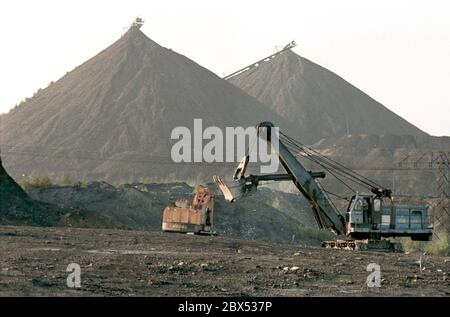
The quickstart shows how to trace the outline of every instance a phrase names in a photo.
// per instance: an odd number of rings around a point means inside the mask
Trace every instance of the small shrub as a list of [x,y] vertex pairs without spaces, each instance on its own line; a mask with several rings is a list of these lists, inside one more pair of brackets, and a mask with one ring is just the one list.
[[50,186],[53,184],[48,176],[44,176],[42,177],[34,177],[23,182],[22,186],[24,190],[33,189],[45,188]]
[[71,186],[72,183],[69,175],[65,174],[67,175],[64,175],[63,180],[63,185],[66,186]]
[[425,252],[426,243],[432,243],[430,242],[414,241],[409,238],[401,238],[396,241],[398,241],[402,244],[403,248],[404,251],[408,253],[421,253]]
[[434,241],[426,245],[425,250],[427,252],[431,254],[446,256],[450,256],[450,239],[449,234],[441,234],[437,236],[439,236],[439,240],[437,239]]
[[440,238],[435,238],[435,240],[427,242],[417,241],[413,241],[409,238],[405,238],[401,239],[401,242],[405,251],[411,253],[421,253],[425,252],[429,254],[445,256],[450,256],[450,238],[449,234],[445,233],[439,233],[435,234]]
[[87,188],[89,184],[88,181],[84,180],[80,182],[80,187],[83,188]]
[[331,233],[331,232],[327,230],[310,227],[309,226],[302,229],[302,236],[305,238],[309,238],[315,240],[322,241],[333,240],[337,238]]

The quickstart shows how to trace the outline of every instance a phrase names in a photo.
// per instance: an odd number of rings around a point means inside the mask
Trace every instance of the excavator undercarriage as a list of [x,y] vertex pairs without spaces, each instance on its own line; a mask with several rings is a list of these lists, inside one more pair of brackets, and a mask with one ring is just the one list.
[[366,239],[364,240],[341,240],[327,241],[323,241],[321,246],[326,248],[347,250],[362,251],[373,251],[396,252],[400,253],[403,252],[403,247],[401,243],[397,242],[393,242],[389,240],[384,239],[378,240]]

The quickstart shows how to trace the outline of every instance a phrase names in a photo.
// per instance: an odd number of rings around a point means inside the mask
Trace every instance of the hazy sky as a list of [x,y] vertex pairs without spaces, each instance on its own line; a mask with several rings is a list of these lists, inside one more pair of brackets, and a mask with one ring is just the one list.
[[45,0],[33,1],[16,0],[2,2],[0,9],[1,50],[0,55],[0,112],[5,112],[38,89],[59,78],[118,39],[126,26],[139,14],[147,21],[141,30],[158,43],[185,55],[219,75],[227,74],[275,51],[275,46],[283,46],[293,39],[298,42],[295,52],[333,71],[418,127],[434,135],[450,135],[450,1],[391,1],[363,1],[359,0],[319,1],[279,0],[275,1],[225,0],[221,1],[201,0],[126,0],[121,1],[77,0]]

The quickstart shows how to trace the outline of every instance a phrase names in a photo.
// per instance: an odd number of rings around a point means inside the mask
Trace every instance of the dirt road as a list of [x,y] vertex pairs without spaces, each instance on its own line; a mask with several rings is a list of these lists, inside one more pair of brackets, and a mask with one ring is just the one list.
[[[298,296],[450,296],[450,258],[431,256],[422,256],[422,273],[418,262],[421,255],[331,250],[314,247],[287,246],[238,240],[225,237],[195,236],[157,232],[58,228],[4,227],[0,228],[0,295],[51,296]],[[72,289],[67,286],[66,281],[69,274],[66,270],[69,263],[78,263],[81,269],[81,289]],[[381,287],[368,288],[366,280],[369,273],[366,269],[369,263],[378,263],[381,268]]]

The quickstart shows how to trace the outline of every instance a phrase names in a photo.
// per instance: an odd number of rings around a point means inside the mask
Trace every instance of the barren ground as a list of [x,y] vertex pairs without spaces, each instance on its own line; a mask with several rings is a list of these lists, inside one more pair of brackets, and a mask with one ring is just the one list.
[[[196,236],[155,232],[87,229],[13,227],[0,225],[0,296],[232,296],[433,296],[450,296],[450,258],[424,255],[422,259],[422,274],[417,263],[421,255],[333,250],[311,247],[287,246],[238,240],[225,237]],[[373,262],[381,266],[382,283],[380,288],[370,288],[366,286],[367,265]],[[67,266],[71,263],[78,263],[81,268],[81,289],[71,289],[66,286]]]

